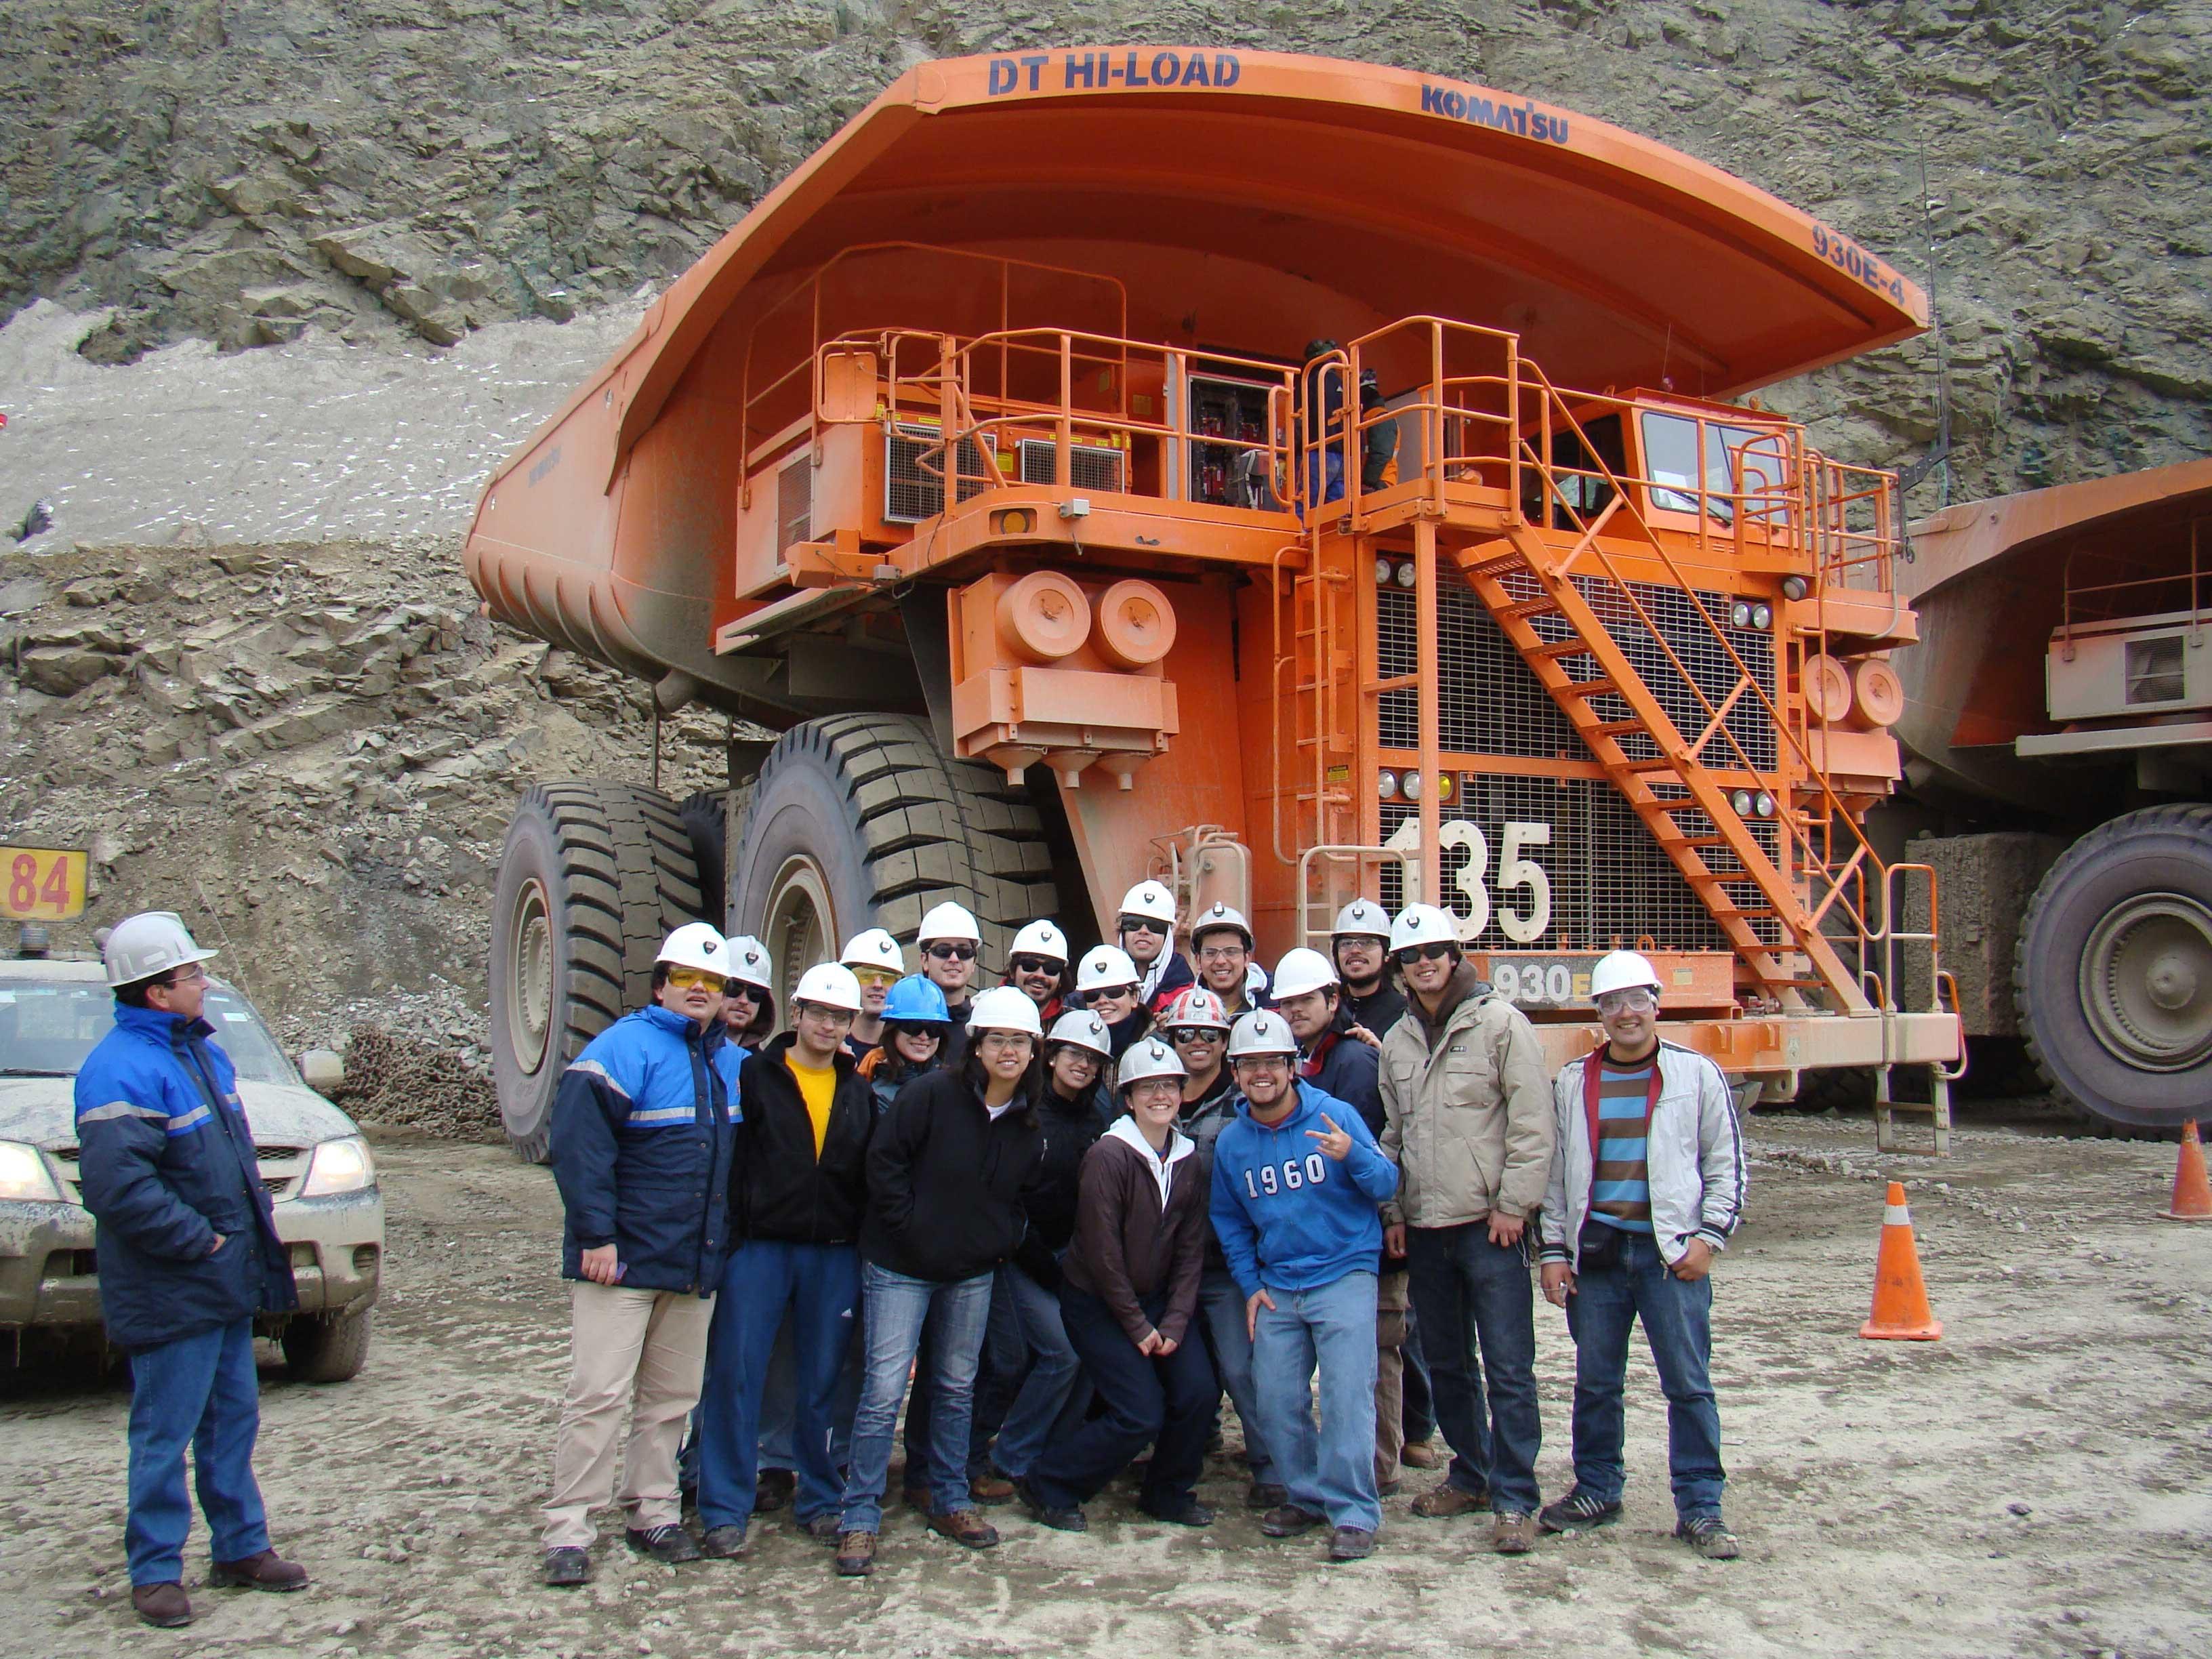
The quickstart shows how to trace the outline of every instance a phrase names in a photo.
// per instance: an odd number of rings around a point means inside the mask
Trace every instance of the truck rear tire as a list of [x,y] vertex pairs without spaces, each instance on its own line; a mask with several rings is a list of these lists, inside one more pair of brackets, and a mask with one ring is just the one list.
[[333,1316],[297,1316],[286,1322],[277,1339],[295,1380],[320,1384],[348,1381],[356,1376],[364,1365],[372,1333],[372,1310],[364,1307],[350,1313]]
[[2045,874],[2028,906],[2014,966],[2014,994],[2029,1054],[2053,1093],[2106,1133],[2169,1136],[2205,1104],[2204,1069],[2212,1060],[2212,805],[2171,805],[2130,813],[2100,826],[2068,848]]
[[657,791],[607,783],[569,782],[534,787],[524,797],[507,830],[495,889],[489,983],[495,1082],[509,1143],[525,1159],[542,1163],[547,1153],[553,1097],[562,1070],[595,1035],[649,997],[652,964],[665,933],[684,922],[705,919],[692,842],[673,802]]
[[699,884],[703,915],[720,927],[726,928],[726,823],[724,792],[697,792],[683,800],[678,811],[691,842]]
[[983,939],[981,963],[1000,969],[1013,933],[1025,922],[1057,911],[1050,854],[1038,813],[1021,785],[1009,785],[999,769],[948,758],[939,749],[927,720],[901,714],[840,715],[806,722],[787,732],[763,763],[729,874],[732,927],[757,932],[769,951],[780,1008],[805,969],[835,956],[844,939],[868,926],[883,927],[911,947],[926,908],[945,899],[959,902],[975,914]]

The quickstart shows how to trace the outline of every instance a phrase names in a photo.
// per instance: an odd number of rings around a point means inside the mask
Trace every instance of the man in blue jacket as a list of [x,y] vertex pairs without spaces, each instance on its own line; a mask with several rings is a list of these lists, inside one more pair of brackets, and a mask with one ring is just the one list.
[[[554,1106],[550,1153],[565,1209],[563,1275],[573,1284],[571,1372],[557,1432],[552,1493],[544,1510],[544,1582],[565,1588],[587,1578],[591,1509],[613,1499],[626,1511],[630,1548],[668,1564],[698,1560],[701,1550],[682,1526],[676,1460],[685,1422],[698,1401],[714,1297],[731,1239],[729,1207],[740,1054],[720,1019],[729,964],[725,940],[711,925],[690,922],[667,936],[653,970],[653,1003],[619,1019],[586,1047],[563,1073]],[[632,1413],[619,1492],[616,1492],[617,1431],[626,1404]]]
[[199,949],[173,913],[144,913],[118,923],[103,946],[108,981],[116,998],[115,1026],[86,1060],[74,1084],[82,1194],[95,1218],[101,1304],[111,1341],[131,1355],[127,1547],[134,1608],[144,1622],[169,1628],[190,1623],[192,1610],[181,1585],[182,1553],[191,1520],[184,1452],[192,1444],[200,1503],[212,1536],[210,1584],[286,1591],[304,1588],[308,1575],[270,1549],[263,1503],[251,1464],[259,1417],[252,1342],[254,1315],[296,1308],[296,1292],[229,1062],[202,1016],[211,951]]
[[[1329,1559],[1346,1561],[1371,1555],[1381,1516],[1374,1467],[1377,1264],[1382,1242],[1378,1206],[1395,1194],[1398,1172],[1356,1110],[1292,1076],[1297,1044],[1280,1014],[1264,1010],[1243,1016],[1231,1032],[1229,1052],[1238,1090],[1237,1120],[1222,1131],[1213,1154],[1212,1218],[1231,1273],[1246,1297],[1263,1434],[1289,1499],[1261,1518],[1268,1536],[1291,1537],[1327,1522],[1334,1528]],[[1317,1438],[1310,1401],[1315,1369],[1319,1365],[1321,1426]]]

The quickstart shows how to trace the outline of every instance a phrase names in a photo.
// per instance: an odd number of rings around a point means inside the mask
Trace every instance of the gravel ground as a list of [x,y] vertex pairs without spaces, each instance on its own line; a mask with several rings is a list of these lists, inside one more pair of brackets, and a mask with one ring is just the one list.
[[[1717,1370],[1742,1560],[1703,1564],[1668,1539],[1662,1403],[1640,1351],[1632,1376],[1626,1522],[1510,1563],[1489,1555],[1474,1523],[1422,1523],[1395,1498],[1375,1559],[1332,1570],[1311,1540],[1268,1542],[1240,1506],[1235,1465],[1213,1467],[1204,1489],[1224,1518],[1198,1534],[1146,1522],[1121,1487],[1097,1502],[1087,1537],[1048,1533],[1002,1510],[1003,1547],[970,1555],[896,1515],[873,1580],[837,1582],[820,1547],[765,1519],[744,1563],[667,1570],[611,1550],[584,1590],[561,1595],[534,1586],[534,1528],[566,1353],[563,1297],[555,1277],[559,1209],[550,1176],[488,1146],[392,1141],[380,1149],[391,1216],[389,1285],[368,1368],[350,1385],[309,1389],[265,1371],[261,1470],[279,1542],[318,1575],[311,1592],[288,1599],[204,1592],[194,1650],[241,1655],[1242,1654],[1297,1650],[1347,1655],[1571,1654],[2197,1656],[2212,1650],[2206,1571],[2212,1534],[2212,1303],[2203,1286],[2212,1231],[2160,1222],[2172,1148],[2056,1138],[2031,1118],[1962,1127],[1948,1161],[1877,1157],[1864,1118],[1757,1118],[1749,1221],[1718,1272]],[[41,1656],[176,1652],[180,1640],[131,1622],[121,1553],[124,1389],[51,1373],[18,1380],[0,1407],[0,1653]],[[1935,1345],[1862,1342],[1886,1176],[1905,1177],[1943,1340]],[[1571,1355],[1562,1319],[1539,1304],[1547,1495],[1565,1486]]]

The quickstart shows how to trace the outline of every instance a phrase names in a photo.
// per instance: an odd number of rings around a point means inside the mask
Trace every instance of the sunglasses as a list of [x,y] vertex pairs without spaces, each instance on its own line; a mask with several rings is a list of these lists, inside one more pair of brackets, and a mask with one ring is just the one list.
[[974,960],[978,953],[973,945],[943,943],[928,945],[924,953],[940,961],[954,960],[966,962]]
[[1170,1030],[1167,1034],[1170,1042],[1177,1045],[1192,1045],[1224,1041],[1228,1034],[1218,1028],[1206,1027],[1178,1026]]
[[667,971],[665,982],[679,992],[699,988],[718,993],[724,989],[726,981],[723,976],[699,969],[677,967]]
[[900,975],[886,970],[859,969],[854,970],[856,981],[865,988],[891,986],[896,982]]
[[1437,941],[1420,945],[1405,947],[1393,953],[1394,959],[1400,966],[1410,966],[1419,960],[1436,961],[1443,959],[1454,952],[1455,947],[1447,942]]
[[1123,915],[1119,920],[1118,926],[1120,933],[1125,933],[1141,932],[1164,937],[1171,932],[1171,924],[1154,918]]
[[1134,997],[1139,988],[1134,982],[1122,985],[1094,988],[1089,995],[1095,1000],[1118,1000]]
[[1056,976],[1064,970],[1065,963],[1061,961],[1047,957],[1023,955],[1010,958],[1009,969],[1013,974],[1044,974]]

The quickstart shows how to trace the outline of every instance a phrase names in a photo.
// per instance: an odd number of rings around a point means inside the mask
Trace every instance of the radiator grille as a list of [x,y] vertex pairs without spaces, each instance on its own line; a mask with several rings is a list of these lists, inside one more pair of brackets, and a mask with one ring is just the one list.
[[[1070,487],[1104,493],[1121,492],[1121,452],[1110,447],[1070,445]],[[1017,445],[1021,483],[1049,486],[1054,484],[1054,442],[1047,440],[1023,439]]]
[[[942,472],[943,442],[935,428],[903,423],[887,434],[884,518],[886,522],[918,522],[940,513],[945,506]],[[971,438],[962,440],[957,447],[959,480],[957,496],[962,501],[969,500],[986,488],[987,475],[980,446]]]

